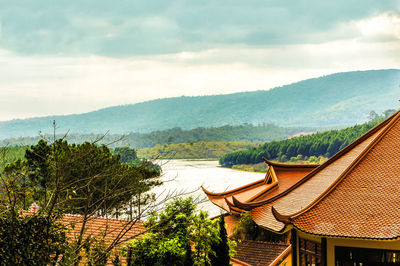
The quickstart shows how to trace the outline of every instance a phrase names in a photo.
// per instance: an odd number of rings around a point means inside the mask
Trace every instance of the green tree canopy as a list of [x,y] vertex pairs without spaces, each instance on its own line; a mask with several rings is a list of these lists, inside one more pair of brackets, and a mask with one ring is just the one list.
[[192,198],[183,199],[179,197],[166,205],[165,209],[161,212],[153,214],[145,225],[148,231],[142,238],[131,241],[125,248],[128,258],[129,263],[136,265],[209,265],[211,264],[210,256],[215,255],[215,251],[211,248],[221,241],[219,234],[218,220],[211,220],[207,218],[207,213],[202,211],[197,212]]
[[[155,186],[161,184],[157,178],[160,173],[159,168],[146,161],[140,161],[134,165],[121,162],[118,155],[114,156],[106,146],[98,146],[94,143],[70,144],[61,138],[50,143],[42,140],[27,149],[24,160],[18,160],[5,166],[1,175],[0,192],[0,210],[12,217],[13,224],[17,224],[21,211],[34,202],[39,205],[39,215],[48,221],[50,225],[56,223],[57,219],[64,213],[77,214],[82,218],[78,237],[70,242],[71,254],[75,254],[74,264],[79,263],[81,250],[94,256],[90,259],[95,265],[104,262],[112,249],[117,245],[121,243],[123,235],[134,226],[144,214],[154,197],[149,191]],[[89,239],[83,239],[83,235],[86,230],[86,223],[92,216],[114,216],[123,215],[128,218],[122,227],[120,234],[110,243],[97,250],[92,249],[87,243],[94,242]],[[18,223],[21,225],[18,230],[22,230],[24,223]],[[68,257],[65,253],[63,259]],[[49,241],[49,238],[41,240]]]

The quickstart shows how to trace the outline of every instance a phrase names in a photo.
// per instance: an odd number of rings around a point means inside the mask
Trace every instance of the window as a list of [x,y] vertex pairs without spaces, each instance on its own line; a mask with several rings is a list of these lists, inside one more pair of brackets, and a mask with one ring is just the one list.
[[305,239],[299,238],[299,265],[302,266],[320,266],[321,264],[321,244],[317,242],[312,241]]
[[335,246],[335,257],[336,265],[339,266],[353,265],[358,266],[381,265],[396,265],[400,264],[400,251],[393,250],[373,249],[363,248],[345,247]]

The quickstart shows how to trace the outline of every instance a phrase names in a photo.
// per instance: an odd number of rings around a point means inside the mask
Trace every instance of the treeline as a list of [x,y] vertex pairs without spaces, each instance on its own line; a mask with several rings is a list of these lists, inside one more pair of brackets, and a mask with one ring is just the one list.
[[227,167],[231,167],[238,164],[255,164],[263,161],[262,158],[263,156],[269,159],[276,160],[281,162],[301,160],[307,160],[318,163],[322,157],[330,157],[345,147],[372,128],[385,118],[394,113],[396,111],[392,109],[386,111],[380,116],[373,111],[369,114],[370,122],[339,130],[333,130],[320,133],[316,133],[311,135],[302,136],[280,141],[273,141],[262,145],[258,147],[254,147],[247,150],[239,151],[228,154],[224,156],[220,159],[220,165]]
[[[97,143],[102,144],[110,144],[109,147],[117,147],[128,146],[136,149],[140,148],[153,147],[157,145],[185,143],[208,142],[233,141],[258,142],[265,142],[287,138],[299,132],[315,132],[316,128],[294,127],[281,127],[271,124],[264,124],[256,126],[248,124],[237,126],[228,126],[205,128],[201,127],[190,130],[184,130],[180,128],[175,128],[143,134],[139,133],[131,133],[124,136],[120,135],[83,134],[69,134],[66,139],[71,143],[79,144],[86,141],[91,142],[99,140]],[[0,141],[0,146],[33,145],[39,141],[40,137],[29,137],[11,138]],[[44,136],[51,139],[51,136]],[[63,137],[62,135],[57,137]]]
[[184,143],[172,144],[156,145],[156,147],[139,149],[137,153],[140,158],[155,159],[155,158],[166,159],[217,159],[228,153],[240,150],[244,150],[255,146],[256,144],[248,142],[197,142],[193,143]]
[[0,147],[0,168],[1,168],[8,163],[11,163],[19,159],[23,159],[25,155],[25,152],[27,148],[27,146],[13,146],[9,147]]
[[[249,142],[195,142],[193,143],[187,143],[169,144],[157,145],[151,148],[142,148],[137,150],[127,147],[116,147],[110,151],[115,155],[119,155],[121,162],[135,165],[141,163],[145,159],[219,159],[224,155],[235,151],[248,149],[257,145],[257,144]],[[24,159],[26,149],[30,146],[11,146],[9,147],[0,147],[1,160],[0,161],[0,168],[7,164],[15,161],[19,159]]]
[[[2,168],[9,163],[12,163],[18,160],[24,160],[26,151],[31,147],[29,146],[12,146],[6,147],[2,146],[4,147],[0,147],[0,168]],[[138,157],[136,150],[129,147],[116,147],[115,149],[111,149],[110,151],[113,155],[117,155],[122,164],[123,162],[132,166],[136,166],[144,163],[143,159]],[[148,163],[147,168],[155,169],[159,171],[161,170],[159,166]]]

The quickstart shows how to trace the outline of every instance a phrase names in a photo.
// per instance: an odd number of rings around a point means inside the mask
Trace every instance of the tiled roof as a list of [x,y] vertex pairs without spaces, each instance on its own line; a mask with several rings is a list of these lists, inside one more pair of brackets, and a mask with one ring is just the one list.
[[253,266],[264,265],[268,265],[272,263],[289,245],[289,244],[276,243],[272,242],[252,241],[248,240],[244,240],[237,243],[236,251],[237,253],[233,258],[246,263]]
[[280,214],[284,216],[291,216],[300,212],[309,206],[334,185],[341,176],[365,150],[383,131],[389,123],[393,117],[391,117],[339,152],[322,165],[315,169],[291,187],[274,197],[249,204],[244,203],[240,205],[242,209],[246,204],[251,211],[254,221],[259,225],[278,232],[285,230],[285,223],[276,219],[272,211],[272,206]]
[[[126,232],[124,236],[120,239],[123,241],[132,239],[144,232],[145,230],[141,222],[132,223],[127,220],[121,219],[110,218],[96,217],[91,217],[86,224],[86,229],[84,233],[84,239],[90,235],[95,238],[99,240],[104,237],[106,243],[110,243],[120,236],[121,231]],[[69,238],[76,239],[79,235],[81,229],[83,217],[79,215],[64,215],[60,222],[68,227],[69,231],[68,236]]]
[[304,212],[292,218],[293,225],[304,231],[314,234],[374,239],[391,239],[400,237],[400,117],[400,113],[398,113],[371,144],[364,149],[364,153],[359,157],[343,175],[334,187]]
[[220,193],[214,193],[202,188],[212,203],[229,212],[239,212],[244,211],[235,204],[234,198],[240,202],[249,203],[266,199],[274,196],[284,191],[297,182],[318,166],[319,165],[288,165],[270,162],[266,160],[266,164],[270,165],[265,178],[241,187],[228,191]]

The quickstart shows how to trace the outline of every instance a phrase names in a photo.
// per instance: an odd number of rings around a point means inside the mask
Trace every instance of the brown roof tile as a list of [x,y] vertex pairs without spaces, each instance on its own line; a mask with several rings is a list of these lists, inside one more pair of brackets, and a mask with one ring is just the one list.
[[[265,178],[241,187],[228,191],[220,193],[214,193],[202,188],[212,203],[229,212],[237,212],[241,211],[235,204],[233,198],[241,202],[249,203],[256,201],[263,200],[274,196],[284,191],[297,182],[319,165],[287,165],[275,163],[271,164],[266,174]],[[266,160],[267,164],[271,162]]]
[[233,258],[254,266],[263,265],[268,265],[274,261],[289,245],[280,243],[268,242],[257,241],[243,240],[237,244],[236,250],[237,254]]
[[[92,217],[87,221],[86,228],[84,235],[84,239],[90,235],[96,239],[100,240],[101,238],[105,239],[106,243],[110,243],[120,235],[121,231],[126,232],[124,236],[121,239],[121,241],[129,240],[134,238],[144,232],[145,230],[141,222],[132,223],[127,220],[123,219],[108,218],[98,217]],[[68,227],[69,230],[68,235],[69,238],[76,239],[79,235],[81,229],[83,217],[79,215],[64,215],[60,222]]]
[[391,122],[373,143],[365,149],[363,154],[341,178],[337,184],[317,202],[302,213],[292,219],[293,224],[301,230],[311,233],[332,236],[338,236],[375,239],[390,239],[400,237],[400,203],[399,199],[400,191],[400,112],[391,120]]
[[[338,153],[326,162],[311,172],[287,190],[269,199],[248,204],[255,222],[259,225],[275,231],[283,231],[286,225],[276,219],[272,212],[272,206],[282,215],[290,216],[298,213],[311,204],[316,200],[337,181],[342,174],[358,157],[383,131],[392,118],[379,125]],[[245,206],[239,206],[242,208]]]

